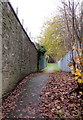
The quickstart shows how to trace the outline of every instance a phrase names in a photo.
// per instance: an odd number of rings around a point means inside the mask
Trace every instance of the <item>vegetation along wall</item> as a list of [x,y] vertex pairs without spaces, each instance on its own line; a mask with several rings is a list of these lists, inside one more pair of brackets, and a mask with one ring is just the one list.
[[11,90],[13,90],[17,83],[21,80],[27,75],[30,73],[37,71],[37,51],[34,45],[30,40],[30,39],[24,29],[14,11],[10,3],[8,2],[3,2],[2,5],[2,91],[3,95],[7,95]]

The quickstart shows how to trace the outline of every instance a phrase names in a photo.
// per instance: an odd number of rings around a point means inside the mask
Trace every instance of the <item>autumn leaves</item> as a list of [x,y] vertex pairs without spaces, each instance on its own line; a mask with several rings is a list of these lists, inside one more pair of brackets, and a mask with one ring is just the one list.
[[77,48],[74,46],[73,45],[72,49],[77,51],[78,55],[74,57],[73,55],[73,62],[68,63],[68,67],[69,65],[71,67],[71,71],[74,76],[75,80],[77,80],[78,83],[83,83],[83,60],[82,49],[81,48]]

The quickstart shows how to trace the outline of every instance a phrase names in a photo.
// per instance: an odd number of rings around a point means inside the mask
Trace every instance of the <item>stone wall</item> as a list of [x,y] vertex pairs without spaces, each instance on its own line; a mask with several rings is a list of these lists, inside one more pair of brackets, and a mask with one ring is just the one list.
[[14,89],[14,88],[20,80],[21,80],[27,75],[33,72],[36,72],[37,70],[37,51],[34,45],[30,40],[30,39],[24,29],[14,11],[10,3],[8,2],[3,2],[2,5],[2,89],[3,95],[7,95],[10,91]]
[[[0,4],[0,98],[2,97],[2,12],[1,1]],[[2,103],[1,99],[0,100],[0,105]]]

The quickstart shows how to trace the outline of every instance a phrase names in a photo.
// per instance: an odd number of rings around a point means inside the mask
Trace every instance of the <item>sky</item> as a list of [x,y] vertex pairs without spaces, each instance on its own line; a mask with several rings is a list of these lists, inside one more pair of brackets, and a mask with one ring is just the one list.
[[[57,8],[59,5],[59,0],[9,0],[11,3],[15,11],[16,11],[17,6],[18,8],[18,17],[20,20],[22,24],[22,19],[24,19],[24,26],[23,24],[25,31],[27,27],[28,28],[27,30],[29,35],[35,38],[40,35],[42,25],[46,19],[51,17],[52,15],[57,13]],[[31,31],[31,35],[29,34]]]

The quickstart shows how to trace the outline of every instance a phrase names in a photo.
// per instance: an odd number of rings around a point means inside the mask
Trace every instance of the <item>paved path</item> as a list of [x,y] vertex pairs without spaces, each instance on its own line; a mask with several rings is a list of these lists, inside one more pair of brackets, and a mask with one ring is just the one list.
[[45,72],[49,73],[54,72],[54,65],[50,66],[50,68]]
[[34,74],[34,75],[31,79],[26,81],[24,85],[23,89],[19,96],[18,101],[16,103],[16,107],[15,109],[10,111],[9,116],[8,114],[9,119],[12,118],[37,118],[39,115],[38,109],[39,101],[39,97],[42,89],[46,84],[49,78],[49,74],[47,73],[48,74],[44,73],[36,73],[38,74]]

